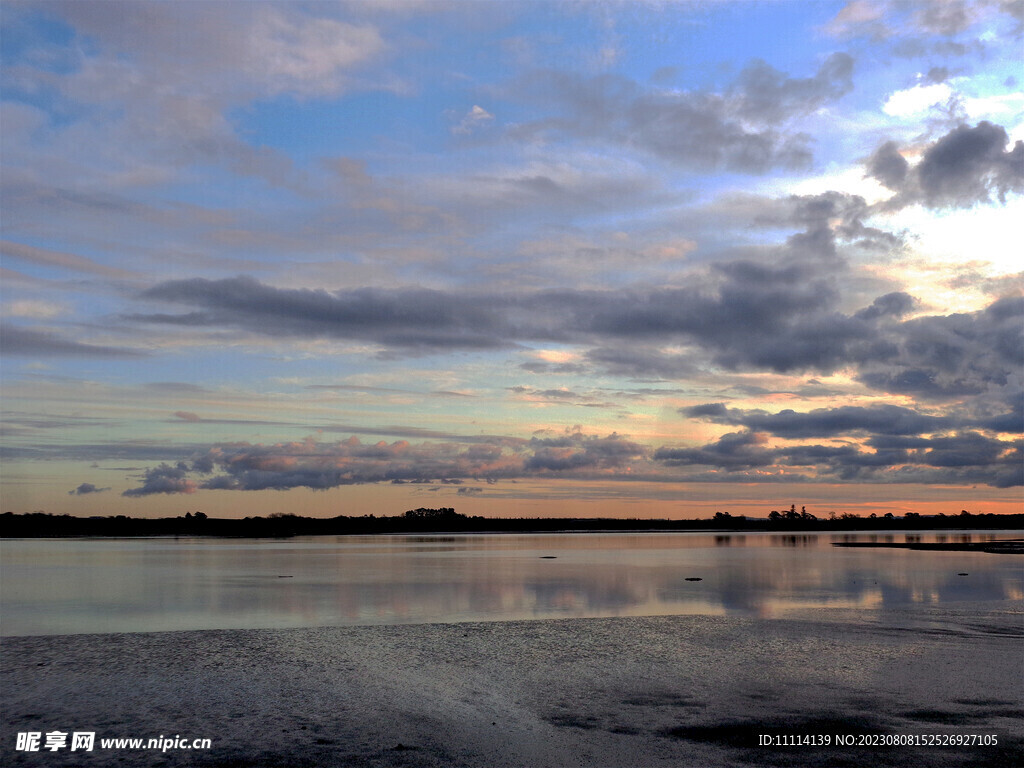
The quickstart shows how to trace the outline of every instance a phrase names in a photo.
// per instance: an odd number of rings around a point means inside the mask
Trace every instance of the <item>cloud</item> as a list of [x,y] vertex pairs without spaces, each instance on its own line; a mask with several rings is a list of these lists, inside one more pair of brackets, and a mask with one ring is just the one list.
[[316,18],[293,13],[283,13],[277,8],[262,7],[255,13],[245,49],[247,54],[243,67],[272,94],[292,93],[304,96],[325,96],[338,94],[347,83],[347,73],[354,67],[372,59],[381,53],[385,46],[379,31],[371,25],[357,25],[322,17]]
[[761,61],[756,61],[746,66],[739,76],[733,92],[736,99],[735,111],[741,118],[763,124],[772,125],[780,124],[794,117],[810,114],[826,104],[839,99],[853,89],[852,77],[855,60],[847,53],[833,53],[823,62],[814,76],[807,78],[793,78]]
[[204,418],[193,412],[183,411],[177,411],[173,413],[173,423],[183,422],[199,424],[218,424],[241,425],[266,426],[296,426],[295,423],[270,420],[245,419],[223,418]]
[[903,156],[894,142],[882,144],[867,161],[867,173],[898,194],[884,204],[883,209],[894,210],[917,203],[933,209],[954,208],[968,208],[980,203],[990,203],[993,197],[1004,203],[1008,193],[1024,193],[1024,141],[1018,141],[1007,151],[1009,139],[1004,128],[983,120],[974,127],[960,125],[926,148],[920,161],[912,166]]
[[53,267],[114,278],[125,278],[135,276],[133,272],[105,265],[75,254],[40,248],[10,241],[0,241],[0,252],[8,258],[49,267]]
[[918,8],[914,15],[915,22],[928,33],[950,36],[955,35],[968,29],[975,21],[975,5],[964,0],[945,0],[941,2],[925,3]]
[[[58,167],[62,190],[50,190],[34,172],[22,181],[29,191],[36,185],[40,196],[95,194],[95,190],[182,178],[185,165],[219,166],[241,176],[258,176],[280,187],[296,187],[303,182],[287,155],[266,145],[256,146],[239,130],[233,112],[259,101],[282,97],[305,99],[336,97],[350,90],[392,87],[386,74],[376,81],[367,68],[386,54],[388,46],[375,24],[342,22],[330,9],[256,3],[210,2],[198,3],[74,2],[47,4],[47,15],[73,31],[71,40],[62,45],[38,38],[36,48],[65,59],[56,67],[43,56],[16,58],[20,93],[47,93],[48,110],[60,116],[47,123],[40,167]],[[21,146],[40,143],[35,135]],[[83,149],[91,155],[86,162],[80,156]]]
[[780,371],[803,369],[829,370],[849,359],[848,346],[870,333],[871,316],[849,317],[834,311],[840,294],[833,275],[845,267],[837,249],[837,239],[880,242],[886,234],[862,225],[863,201],[828,195],[788,200],[781,215],[808,227],[767,252],[776,264],[765,266],[749,259],[724,262],[690,273],[685,287],[608,290],[524,290],[504,292],[445,291],[420,289],[363,289],[334,291],[274,288],[247,277],[211,280],[197,278],[159,283],[140,295],[144,301],[176,304],[191,310],[180,314],[154,313],[126,315],[127,322],[227,329],[262,336],[369,341],[385,348],[380,354],[399,355],[508,348],[525,343],[573,343],[592,347],[583,358],[606,369],[640,375],[678,375],[692,369],[694,356],[678,348],[697,345],[718,364],[731,369],[764,368]]
[[[507,346],[500,333],[508,330],[486,300],[467,296],[461,300],[441,292],[422,289],[388,291],[373,289],[361,289],[331,293],[321,290],[272,288],[247,276],[222,280],[191,279],[162,283],[145,292],[144,298],[201,307],[201,311],[180,315],[138,315],[127,318],[138,321],[193,326],[236,327],[264,335],[363,339],[404,350],[421,350],[462,348],[485,349]],[[509,298],[496,298],[500,305],[509,305]]]
[[[415,445],[405,440],[364,444],[355,437],[335,443],[319,442],[311,438],[296,442],[264,445],[245,443],[219,444],[174,465],[164,463],[145,472],[143,486],[125,491],[124,496],[137,497],[160,493],[193,493],[199,488],[213,490],[283,490],[300,487],[324,490],[347,485],[385,482],[459,484],[467,480],[495,480],[555,474],[561,476],[590,477],[626,470],[631,461],[644,459],[648,449],[615,433],[602,438],[573,432],[557,438],[533,438],[529,442],[505,437],[483,442],[426,442]],[[200,483],[189,476],[194,474],[213,475]]]
[[886,10],[882,2],[872,2],[868,0],[852,0],[841,9],[825,28],[828,33],[837,37],[843,37],[851,35],[868,27],[876,30],[875,34],[879,34],[880,29],[884,35],[887,31],[882,22]]
[[620,469],[630,462],[648,455],[646,447],[613,433],[605,438],[587,437],[577,433],[558,438],[532,438],[529,446],[534,454],[524,462],[524,469],[528,472],[534,471],[544,473],[583,469],[603,470]]
[[918,306],[918,302],[915,298],[904,292],[891,292],[875,299],[870,306],[858,311],[855,316],[863,320],[876,320],[886,318],[900,318],[910,313]]
[[770,466],[778,460],[778,453],[766,447],[766,439],[764,435],[748,431],[725,434],[717,441],[697,449],[663,447],[656,450],[653,456],[654,460],[674,467],[699,465],[716,467],[730,471]]
[[[766,434],[748,430],[724,435],[716,441],[697,448],[662,447],[653,452],[653,460],[674,468],[705,468],[712,473],[689,480],[776,481],[783,477],[790,481],[944,484],[983,484],[1001,488],[1024,485],[1024,440],[1005,441],[975,432],[965,432],[927,437],[900,435],[876,435],[867,441],[865,447],[849,444],[770,445]],[[725,478],[717,476],[717,472],[725,473]]]
[[91,483],[83,483],[73,490],[68,491],[68,495],[75,496],[79,496],[103,492],[111,490],[109,487],[100,488]]
[[142,4],[131,2],[108,2],[99,4],[65,3],[60,6],[61,15],[81,34],[100,44],[100,56],[119,57],[149,74],[149,82],[162,82],[164,93],[192,91],[202,95],[275,95],[286,92],[301,96],[335,96],[347,83],[347,75],[355,68],[379,56],[386,47],[379,30],[371,24],[353,24],[296,8],[254,4],[204,3],[198,7],[187,4]]
[[855,406],[815,409],[807,413],[785,410],[773,414],[762,410],[744,410],[727,408],[723,403],[687,407],[680,410],[683,415],[716,423],[740,426],[786,438],[828,437],[862,433],[898,435],[917,435],[948,430],[958,423],[950,417],[924,415],[912,409],[893,405]]
[[54,333],[35,330],[12,325],[2,324],[0,328],[0,353],[12,356],[37,357],[82,357],[105,358],[131,358],[141,356],[145,353],[126,348],[94,345],[66,339]]
[[601,408],[615,408],[619,405],[597,397],[593,394],[576,392],[568,389],[553,389],[541,390],[527,386],[518,385],[508,389],[528,402],[541,403],[551,403],[561,405],[571,405],[580,407]]
[[1024,397],[1015,398],[1009,411],[960,410],[959,414],[932,415],[895,405],[852,406],[772,413],[711,403],[680,409],[685,416],[740,428],[702,446],[664,446],[654,449],[616,432],[603,436],[584,434],[578,427],[555,433],[545,429],[528,440],[512,437],[439,435],[437,440],[364,443],[354,436],[335,442],[308,439],[267,445],[239,442],[196,447],[187,458],[146,470],[142,485],[123,493],[129,497],[214,490],[286,490],[299,487],[323,490],[351,485],[381,483],[469,487],[468,483],[550,478],[667,482],[721,482],[724,474],[743,482],[861,482],[945,484],[959,482],[1009,487],[1021,484],[1024,465],[1019,461],[1024,443]]
[[478,105],[474,105],[461,119],[456,125],[451,128],[451,132],[456,135],[469,135],[480,128],[493,122],[494,120],[494,115]]
[[[698,373],[703,356],[692,352],[681,352],[650,344],[627,343],[595,347],[586,352],[586,359],[593,367],[611,374],[632,377],[663,379],[677,379]],[[552,366],[548,368],[540,368],[535,364],[528,369],[539,373],[548,372],[563,373],[566,366]],[[569,373],[579,372],[571,369],[581,366],[570,366]],[[609,344],[615,343],[610,338]]]
[[888,115],[903,118],[923,115],[933,106],[947,103],[954,93],[947,83],[934,83],[927,85],[918,84],[909,89],[894,92],[888,98],[882,108],[883,112]]
[[156,494],[193,494],[197,489],[197,483],[188,477],[189,468],[182,461],[173,466],[165,462],[144,472],[142,486],[124,491],[122,495],[126,497],[141,497]]
[[52,319],[68,312],[65,306],[45,301],[28,299],[8,302],[0,311],[3,316],[35,319],[39,320]]
[[899,145],[893,141],[889,141],[880,146],[867,161],[867,174],[877,180],[890,189],[899,190],[904,184],[910,169],[910,164],[899,151]]
[[[709,467],[713,471],[732,472],[755,469],[780,473],[796,470],[817,481],[942,484],[975,483],[1004,488],[1024,484],[1024,463],[1020,462],[1024,431],[1024,398],[1018,391],[1004,400],[1003,407],[1010,406],[1009,411],[978,413],[978,401],[970,408],[950,411],[942,415],[928,415],[912,408],[886,404],[815,409],[803,413],[788,409],[773,413],[758,409],[736,409],[717,402],[681,408],[680,413],[689,418],[743,428],[701,448],[663,447],[654,452],[653,459],[674,467]],[[812,437],[833,440],[832,444],[792,444]],[[789,442],[769,445],[769,435]],[[1014,435],[1009,440],[997,435]]]
[[[899,51],[912,42],[923,48],[925,42],[945,42],[946,46],[934,46],[939,51],[954,52],[959,49],[950,47],[951,38],[971,33],[980,22],[990,20],[1004,14],[1020,23],[1023,12],[1019,0],[998,0],[994,2],[976,2],[972,0],[934,0],[930,2],[908,2],[904,0],[853,0],[846,4],[824,28],[828,34],[838,37],[867,37],[875,41],[890,40]],[[938,41],[934,38],[946,38]]]
[[591,78],[559,71],[541,71],[519,83],[516,91],[533,99],[542,96],[563,115],[520,125],[511,131],[513,136],[528,138],[562,134],[601,141],[643,151],[690,168],[727,170],[761,174],[773,168],[801,169],[811,163],[810,137],[784,129],[791,120],[811,113],[852,90],[853,58],[843,52],[829,56],[811,78],[793,78],[761,61],[751,62],[740,74],[733,86],[724,93],[684,92],[641,85],[626,78],[607,74]]
[[1011,296],[999,299],[979,312],[916,317],[881,329],[872,344],[864,349],[859,361],[858,379],[869,386],[895,394],[909,394],[919,397],[937,399],[967,395],[976,395],[1019,385],[1018,377],[1024,363],[1024,296]]
[[1004,297],[977,313],[908,317],[919,305],[911,295],[898,291],[879,296],[868,306],[848,314],[836,310],[842,295],[835,275],[842,271],[830,230],[794,236],[780,251],[780,263],[770,266],[744,260],[720,263],[694,274],[686,288],[628,288],[616,291],[570,290],[497,293],[411,289],[334,291],[275,288],[245,277],[220,280],[193,279],[160,283],[142,295],[145,300],[190,305],[198,309],[181,315],[147,314],[128,316],[129,321],[235,330],[246,335],[286,338],[322,338],[375,343],[380,355],[393,356],[510,348],[527,344],[555,342],[580,346],[585,351],[567,367],[545,362],[525,364],[528,370],[570,372],[594,368],[628,376],[676,378],[691,374],[710,363],[729,370],[832,372],[850,366],[861,383],[890,392],[934,397],[977,394],[989,388],[1006,386],[1020,360],[1022,298]]

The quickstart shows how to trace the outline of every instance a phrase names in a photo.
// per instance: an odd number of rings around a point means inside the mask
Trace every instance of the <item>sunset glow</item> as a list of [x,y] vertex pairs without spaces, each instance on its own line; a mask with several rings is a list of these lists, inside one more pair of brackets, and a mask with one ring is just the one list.
[[2,511],[155,517],[201,510],[212,516],[397,514],[418,506],[452,506],[469,515],[692,518],[724,511],[761,517],[793,503],[817,514],[1024,512],[1024,282],[1019,253],[1024,206],[1024,96],[1020,85],[1021,7],[1012,3],[782,2],[561,3],[464,1],[419,3],[9,2],[2,14],[2,506]]

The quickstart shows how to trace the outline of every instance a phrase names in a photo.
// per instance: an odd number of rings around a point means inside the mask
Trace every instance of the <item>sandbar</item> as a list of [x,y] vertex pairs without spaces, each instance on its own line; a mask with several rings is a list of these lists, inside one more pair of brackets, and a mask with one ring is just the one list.
[[[257,766],[262,768],[330,766],[643,767],[793,766],[1024,766],[1024,623],[1019,602],[929,607],[894,613],[832,608],[778,618],[683,616],[540,620],[532,621],[16,637],[0,640],[3,735],[0,763],[10,766]],[[918,746],[759,746],[759,738],[802,734],[870,740],[875,735],[996,735],[998,745]],[[17,732],[95,731],[94,751],[15,751]],[[99,738],[210,738],[209,750],[100,750]]]

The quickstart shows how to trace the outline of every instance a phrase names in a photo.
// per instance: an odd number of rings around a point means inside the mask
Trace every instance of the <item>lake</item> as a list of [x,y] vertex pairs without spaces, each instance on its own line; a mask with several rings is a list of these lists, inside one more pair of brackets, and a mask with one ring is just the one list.
[[423,535],[314,537],[273,540],[191,538],[8,540],[0,541],[0,634],[10,636],[210,629],[241,629],[591,617],[697,614],[781,618],[824,608],[861,610],[865,621],[899,622],[900,608],[911,605],[1020,601],[1024,596],[1024,557],[989,553],[832,547],[832,542],[972,542],[1019,537],[1020,531],[876,533],[872,534],[604,533]]

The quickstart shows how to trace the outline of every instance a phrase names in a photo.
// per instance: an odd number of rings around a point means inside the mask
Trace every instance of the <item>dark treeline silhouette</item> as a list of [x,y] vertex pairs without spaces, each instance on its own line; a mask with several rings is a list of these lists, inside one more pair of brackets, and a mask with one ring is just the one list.
[[79,517],[41,512],[0,514],[0,538],[114,537],[162,536],[279,537],[318,535],[466,532],[672,531],[858,531],[980,529],[1024,529],[1024,514],[1001,515],[961,512],[955,515],[923,516],[913,512],[899,518],[892,515],[861,517],[849,514],[819,518],[793,506],[786,512],[772,511],[767,519],[719,512],[709,519],[541,518],[494,518],[459,514],[452,508],[410,510],[398,516],[340,516],[329,518],[314,518],[282,513],[240,519],[212,518],[201,512],[188,512],[182,516],[170,518],[135,518],[122,515],[101,517]]

